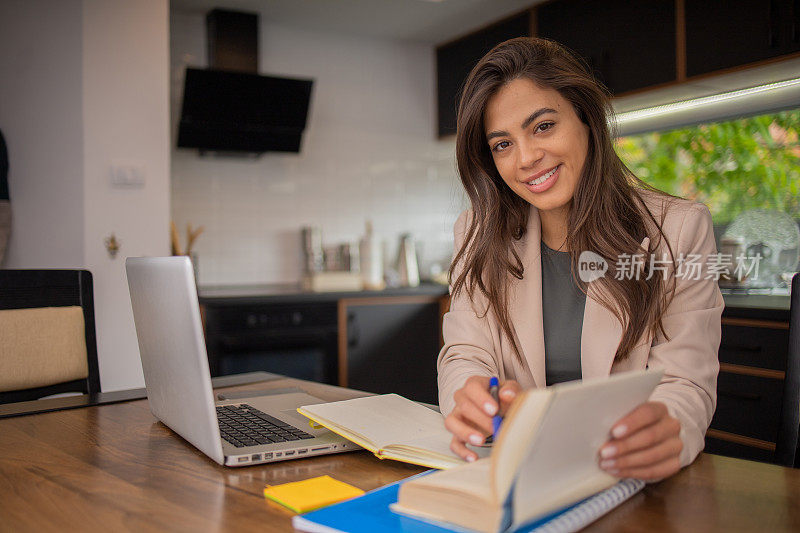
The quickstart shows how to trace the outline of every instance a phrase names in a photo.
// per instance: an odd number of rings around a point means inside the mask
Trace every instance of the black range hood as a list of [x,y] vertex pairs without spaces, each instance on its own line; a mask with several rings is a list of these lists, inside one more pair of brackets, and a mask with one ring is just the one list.
[[312,88],[313,80],[265,76],[256,73],[258,15],[218,10],[212,10],[207,17],[210,69],[186,68],[182,109],[178,133],[177,146],[181,148],[196,148],[202,152],[251,153],[259,154],[268,151],[299,152],[306,123]]

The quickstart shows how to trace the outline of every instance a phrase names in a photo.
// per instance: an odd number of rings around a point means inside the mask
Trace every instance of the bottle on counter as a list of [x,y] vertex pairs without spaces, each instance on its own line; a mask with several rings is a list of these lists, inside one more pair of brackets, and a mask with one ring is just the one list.
[[359,253],[362,278],[364,289],[369,290],[382,290],[385,286],[383,271],[383,257],[381,243],[374,233],[371,221],[367,221],[365,233],[359,244]]
[[397,269],[400,281],[400,286],[409,287],[416,287],[420,284],[419,270],[416,251],[416,245],[412,235],[409,233],[401,235],[398,254]]
[[304,256],[304,273],[308,275],[313,273],[320,272],[324,269],[324,256],[322,244],[322,236],[320,227],[304,226],[301,231]]

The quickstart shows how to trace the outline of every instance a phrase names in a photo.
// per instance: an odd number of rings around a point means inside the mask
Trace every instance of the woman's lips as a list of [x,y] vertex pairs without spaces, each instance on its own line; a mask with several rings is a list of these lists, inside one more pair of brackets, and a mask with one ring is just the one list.
[[528,183],[524,183],[525,187],[532,192],[536,193],[540,193],[545,191],[552,187],[556,182],[560,174],[560,169],[561,165],[559,164],[555,169],[555,171],[544,182],[537,185],[533,185]]

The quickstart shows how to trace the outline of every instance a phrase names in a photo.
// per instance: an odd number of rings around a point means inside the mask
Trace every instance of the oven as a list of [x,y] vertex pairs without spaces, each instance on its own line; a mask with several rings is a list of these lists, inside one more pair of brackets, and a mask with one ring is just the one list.
[[256,371],[266,371],[297,378],[336,385],[338,374],[337,313],[336,302],[239,303],[227,302],[223,300],[204,301],[204,319],[210,371],[212,376],[225,375]]

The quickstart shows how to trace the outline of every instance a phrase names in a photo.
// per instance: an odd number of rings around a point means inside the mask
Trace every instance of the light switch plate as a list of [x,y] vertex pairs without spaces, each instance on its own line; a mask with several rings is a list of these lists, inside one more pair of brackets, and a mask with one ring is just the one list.
[[110,171],[110,183],[113,188],[126,189],[141,189],[145,187],[146,178],[146,174],[144,165],[139,163],[132,163],[116,162],[111,164]]

